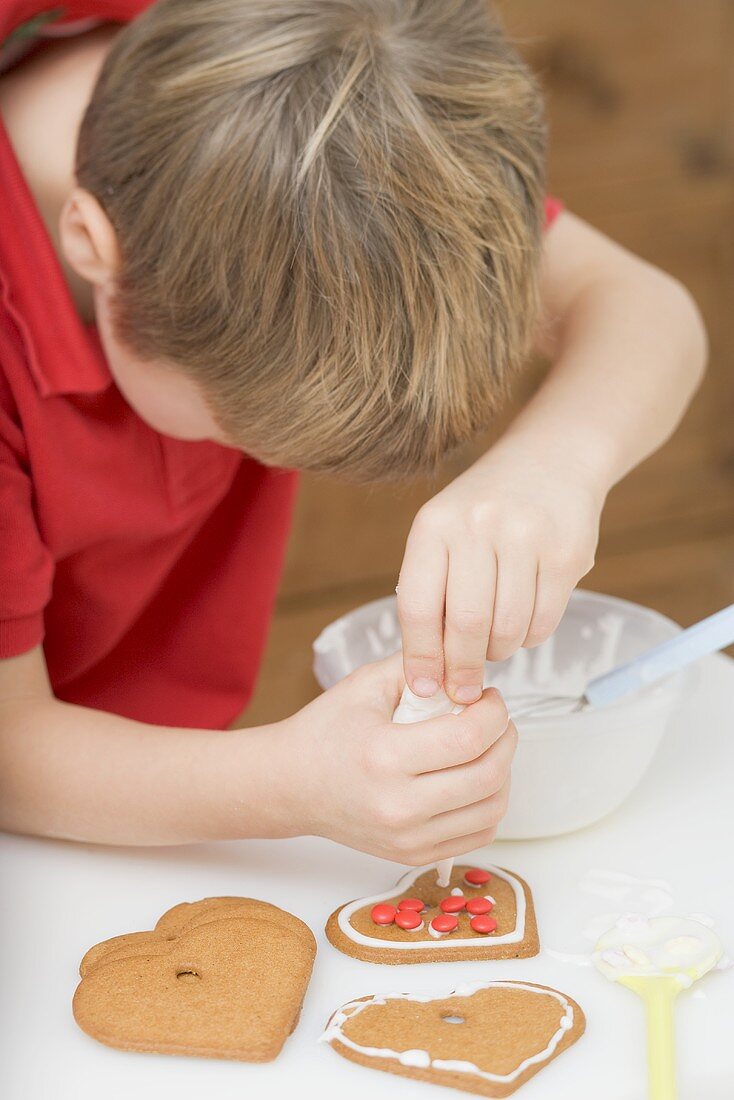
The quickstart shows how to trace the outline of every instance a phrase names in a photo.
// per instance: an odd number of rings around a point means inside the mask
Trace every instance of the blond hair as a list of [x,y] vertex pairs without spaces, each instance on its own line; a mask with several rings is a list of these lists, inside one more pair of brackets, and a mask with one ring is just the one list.
[[103,203],[118,233],[122,259],[114,311],[117,334],[142,356],[167,359],[197,379],[227,437],[267,463],[339,473],[363,481],[398,477],[433,468],[442,455],[487,425],[503,394],[509,373],[526,352],[536,314],[537,274],[543,219],[545,126],[539,89],[483,0],[160,0],[119,34],[100,75],[79,136],[77,180]]

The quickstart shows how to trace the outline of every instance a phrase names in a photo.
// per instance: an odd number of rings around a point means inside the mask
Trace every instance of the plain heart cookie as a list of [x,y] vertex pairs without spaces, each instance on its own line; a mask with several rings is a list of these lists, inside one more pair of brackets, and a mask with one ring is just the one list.
[[475,959],[502,959],[531,957],[539,953],[538,933],[530,888],[517,874],[498,867],[454,865],[448,886],[439,885],[435,866],[412,870],[402,877],[394,888],[386,893],[353,901],[335,911],[326,924],[326,934],[332,945],[350,956],[371,962],[394,964]]
[[289,913],[269,903],[254,899],[237,897],[212,897],[193,902],[179,903],[160,917],[153,930],[128,933],[105,940],[89,949],[81,960],[79,971],[82,978],[99,962],[149,953],[156,953],[168,950],[166,945],[184,931],[226,916],[262,916],[274,923],[287,925],[297,935],[301,935],[307,943],[313,943],[313,935],[308,927]]
[[203,903],[181,912],[181,921],[164,922],[163,932],[134,933],[100,944],[95,955],[88,952],[81,968],[83,975],[72,1002],[75,1019],[84,1032],[103,1043],[120,1049],[266,1062],[275,1058],[297,1023],[316,954],[315,938],[305,924],[290,914],[254,899],[215,899],[226,903],[210,907]]
[[579,1005],[568,996],[548,987],[514,981],[498,981],[467,984],[444,996],[401,993],[367,997],[347,1003],[332,1016],[321,1039],[345,1058],[369,1067],[494,1098],[507,1097],[581,1037],[585,1027],[585,1017]]

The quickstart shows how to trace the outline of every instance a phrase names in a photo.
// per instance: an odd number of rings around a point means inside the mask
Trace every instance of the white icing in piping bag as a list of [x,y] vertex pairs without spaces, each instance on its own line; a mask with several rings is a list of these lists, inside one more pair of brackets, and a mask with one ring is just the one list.
[[[465,707],[454,704],[441,688],[433,697],[423,698],[416,695],[406,686],[403,691],[401,699],[393,715],[393,722],[399,724],[409,724],[452,713],[460,713]],[[437,864],[437,873],[438,883],[442,888],[449,885],[454,859],[440,860]]]
[[437,868],[437,879],[438,885],[445,888],[449,885],[454,862],[453,858],[438,861],[436,866]]

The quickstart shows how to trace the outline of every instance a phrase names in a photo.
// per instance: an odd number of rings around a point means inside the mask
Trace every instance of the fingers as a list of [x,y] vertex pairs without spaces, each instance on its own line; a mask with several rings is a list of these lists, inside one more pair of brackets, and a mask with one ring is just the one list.
[[493,825],[472,834],[437,843],[432,843],[426,840],[417,840],[413,842],[391,843],[375,848],[374,843],[361,849],[402,864],[417,866],[433,864],[444,858],[457,858],[492,843],[496,837],[497,826]]
[[[386,738],[370,744],[369,771],[379,784],[380,794],[371,813],[373,840],[376,832],[384,834],[382,853],[401,862],[417,865],[441,858],[435,853],[441,848],[447,856],[454,856],[491,841],[494,830],[506,811],[509,797],[511,764],[517,741],[517,730],[506,718],[506,711],[496,691],[489,689],[483,699],[469,707],[465,713],[483,711],[493,719],[494,725],[507,724],[504,732],[473,762],[406,777],[397,792],[389,793],[390,782],[383,780],[391,771],[390,750],[395,751],[395,742]],[[419,733],[430,727],[440,742],[445,735],[447,724],[455,733],[464,714],[401,727],[396,731],[401,738]],[[484,722],[476,728],[487,728]]]
[[497,825],[460,838],[454,838],[437,845],[430,854],[430,858],[423,862],[427,863],[433,863],[445,858],[460,857],[492,843],[496,837]]
[[568,575],[556,572],[545,571],[541,568],[538,574],[533,612],[523,646],[530,648],[538,645],[547,639],[556,629],[565,611],[574,584],[572,578]]
[[421,796],[426,800],[425,805],[439,816],[473,805],[493,795],[502,788],[508,778],[517,743],[517,733],[514,724],[510,722],[500,737],[481,756],[470,763],[420,776]]
[[377,712],[379,719],[390,721],[398,704],[405,684],[401,654],[398,652],[386,658],[361,667],[341,681],[337,686],[352,693],[353,706],[360,705]]
[[452,700],[462,705],[478,700],[482,692],[484,669],[492,619],[497,568],[494,552],[481,545],[471,543],[466,547],[457,549],[451,553],[447,584],[444,636],[445,690]]
[[485,691],[481,699],[456,716],[452,714],[395,728],[395,733],[390,731],[389,749],[399,756],[402,768],[409,774],[414,776],[460,765],[481,757],[491,745],[501,737],[508,725],[509,718],[505,704],[497,689],[490,688]]
[[397,604],[403,642],[403,661],[406,681],[416,695],[431,697],[443,682],[443,623],[448,562],[448,551],[442,540],[424,529],[419,513],[408,537],[397,593]]
[[430,836],[434,843],[438,844],[457,838],[483,831],[497,826],[506,812],[509,800],[510,788],[509,773],[502,786],[489,796],[469,805],[435,816],[430,823]]
[[498,825],[507,811],[510,792],[510,779],[509,774],[500,788],[489,797],[471,805],[448,813],[437,815],[417,827],[410,825],[400,835],[394,834],[390,858],[415,865],[432,863],[441,858],[457,857],[482,845],[492,843]]
[[487,655],[490,661],[502,661],[514,653],[524,642],[532,619],[537,582],[537,560],[534,554],[525,552],[520,545],[516,545],[508,552],[498,553],[496,592]]

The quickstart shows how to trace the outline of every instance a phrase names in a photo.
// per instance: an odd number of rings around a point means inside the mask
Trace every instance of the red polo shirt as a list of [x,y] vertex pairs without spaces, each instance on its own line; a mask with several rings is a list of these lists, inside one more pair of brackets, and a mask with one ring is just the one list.
[[[4,130],[0,130],[0,658],[22,653],[42,642],[54,692],[61,699],[161,724],[224,727],[241,711],[253,689],[281,567],[296,485],[294,473],[267,469],[239,452],[212,443],[175,441],[150,429],[125,402],[112,380],[95,333],[81,324],[50,241]],[[125,21],[146,5],[138,0],[62,4],[68,18],[87,16]],[[37,12],[57,5],[0,0],[0,41]]]
[[[212,443],[179,442],[153,431],[125,402],[110,376],[95,331],[81,325],[53,248],[5,132],[0,126],[0,659],[23,653],[42,642],[53,689],[61,699],[163,725],[225,727],[242,709],[252,692],[281,567],[296,485],[294,473],[268,469],[241,453]],[[63,24],[86,18],[126,22],[145,8],[150,0],[65,0]],[[57,6],[40,0],[0,0],[0,44],[22,24]],[[545,210],[548,224],[556,217],[560,204],[550,199]],[[17,35],[5,55],[24,49],[25,36]]]

